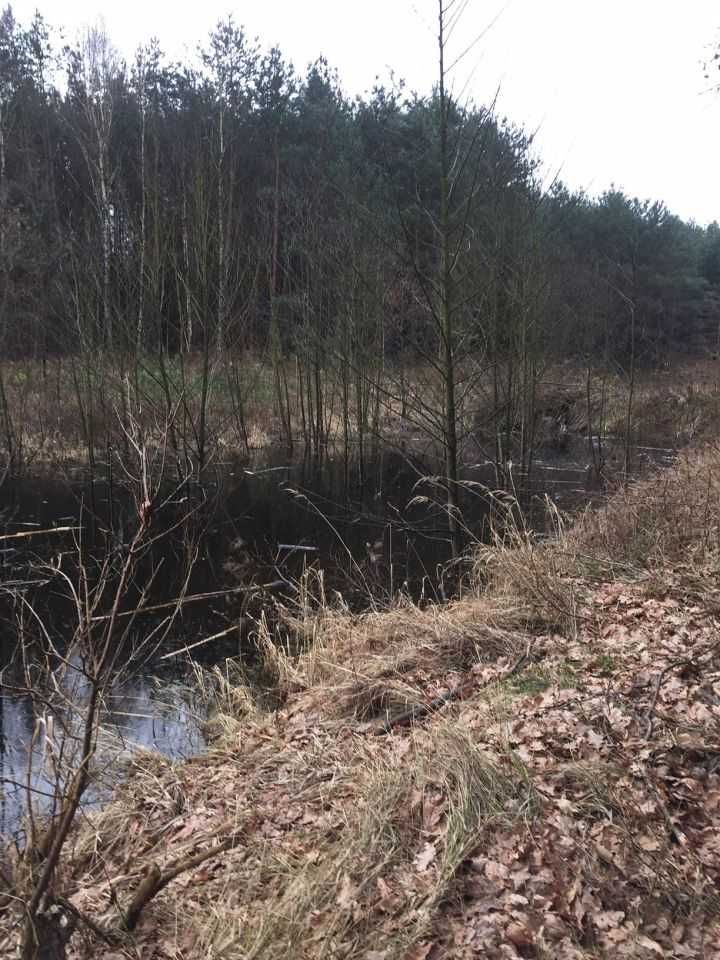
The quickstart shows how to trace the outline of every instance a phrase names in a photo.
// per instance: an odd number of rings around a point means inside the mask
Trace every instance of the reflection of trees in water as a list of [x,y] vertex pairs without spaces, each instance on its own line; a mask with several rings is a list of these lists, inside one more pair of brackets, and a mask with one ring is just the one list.
[[[189,593],[261,579],[259,560],[282,565],[282,576],[297,576],[309,561],[324,569],[348,600],[347,555],[338,540],[338,533],[375,590],[406,588],[421,595],[437,581],[437,571],[449,553],[432,485],[416,486],[421,476],[436,474],[438,465],[431,451],[387,451],[363,463],[362,474],[328,449],[324,457],[290,462],[280,448],[263,452],[261,463],[217,472],[213,517],[194,571]],[[101,718],[110,732],[102,764],[109,769],[125,751],[142,746],[176,758],[202,750],[202,739],[187,690],[178,684],[145,676],[111,690]],[[0,834],[16,828],[24,808],[27,753],[36,723],[29,700],[2,692],[0,705]],[[88,493],[86,480],[63,480],[46,473],[0,489],[0,509],[5,506],[15,523],[32,522],[43,527],[79,521],[79,504]],[[537,465],[535,494],[548,493],[567,508],[581,483],[571,450],[565,462]],[[196,630],[205,635],[212,612],[206,604],[189,605],[184,612],[183,631],[195,640]],[[488,506],[478,490],[466,495],[467,523],[479,533]],[[463,478],[477,484],[492,483],[492,468],[482,461],[464,469]],[[178,544],[170,537],[153,561],[167,560],[165,570],[176,564]],[[49,783],[39,758],[33,757],[31,787],[46,791]],[[162,602],[175,595],[174,585],[158,581],[151,602]],[[94,491],[100,516],[107,503],[107,488],[97,480]],[[278,544],[314,545],[318,552],[286,551],[278,555]],[[73,671],[74,697],[82,704],[84,679],[79,671]],[[64,611],[53,609],[50,619],[61,635],[64,629]],[[426,504],[409,506],[418,492],[427,495]],[[219,615],[223,627],[233,615],[232,606]],[[287,488],[303,491],[312,504],[291,494]],[[233,547],[243,544],[243,570]],[[33,539],[33,551],[41,550],[40,543]],[[56,549],[57,537],[47,545]]]
[[[167,682],[149,677],[139,677],[112,690],[101,713],[102,730],[96,765],[96,783],[85,799],[88,804],[105,800],[120,771],[119,764],[137,749],[149,749],[173,758],[187,757],[201,752],[204,746],[199,717],[189,688],[176,681]],[[26,811],[28,779],[37,812],[46,813],[51,809],[52,793],[55,783],[48,753],[51,744],[45,739],[44,718],[35,716],[30,698],[4,692],[0,697],[0,837],[16,834],[21,828]],[[70,699],[80,713],[86,700],[86,681],[77,671],[70,685]],[[64,716],[70,736],[64,749],[71,749],[73,721],[65,709]],[[54,728],[54,737],[61,737],[58,723]]]
[[203,742],[199,729],[197,712],[194,708],[189,690],[176,683],[167,683],[149,678],[141,678],[112,691],[106,699],[106,710],[101,715],[102,722],[112,724],[115,731],[127,741],[128,745],[155,749],[170,757],[186,756],[202,748]]
[[[42,800],[42,794],[47,794],[51,786],[47,778],[42,776],[42,758],[36,751],[29,766],[28,750],[35,726],[35,721],[30,700],[3,693],[0,697],[0,835],[9,834],[18,829],[25,808],[28,777],[30,788],[35,798]],[[45,800],[48,804],[51,797],[45,796]]]

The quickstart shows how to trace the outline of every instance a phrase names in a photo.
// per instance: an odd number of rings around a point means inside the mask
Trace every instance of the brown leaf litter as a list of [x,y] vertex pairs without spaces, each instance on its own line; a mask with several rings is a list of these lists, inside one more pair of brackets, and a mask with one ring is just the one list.
[[[364,958],[368,960],[443,960],[447,958],[704,958],[720,960],[720,620],[711,596],[704,597],[669,564],[643,579],[586,579],[574,593],[573,619],[544,617],[491,596],[421,611],[409,605],[361,617],[320,612],[312,625],[314,645],[296,659],[269,652],[283,702],[274,712],[244,707],[208,755],[183,764],[157,759],[142,761],[112,806],[83,822],[66,857],[63,879],[77,909],[101,922],[111,920],[145,871],[200,851],[234,833],[236,845],[174,881],[147,909],[134,940],[119,952],[102,954],[89,932],[74,940],[74,957],[211,958]],[[408,708],[436,704],[408,726],[392,725]],[[698,582],[711,583],[714,568],[706,567]]]
[[[369,626],[366,648],[361,651],[363,620],[349,623],[319,670],[326,685],[295,689],[278,712],[251,717],[207,756],[179,765],[157,760],[128,783],[113,807],[88,820],[76,838],[70,859],[76,907],[97,919],[108,921],[150,863],[177,860],[235,830],[238,845],[177,880],[149,909],[128,956],[156,957],[431,957],[720,957],[718,910],[720,775],[720,660],[718,620],[693,603],[646,597],[641,586],[611,584],[597,589],[585,609],[585,624],[574,639],[551,633],[534,637],[529,662],[519,675],[502,680],[517,648],[483,650],[482,636],[487,607],[477,600],[460,603],[443,614],[453,624],[451,648],[464,663],[447,665],[448,639],[439,620],[411,633],[422,655],[409,667],[409,641],[391,653],[396,673],[372,660],[389,654],[375,642],[379,618]],[[417,702],[460,683],[464,696],[410,729],[372,737],[371,708],[383,718],[397,690],[408,688]],[[357,671],[344,681],[346,642],[353,635]],[[363,681],[376,690],[383,679],[389,692],[369,702],[360,695]],[[388,622],[426,618],[422,612],[388,613]],[[97,944],[77,941],[76,956],[92,956]],[[433,630],[439,651],[434,664],[428,648]],[[465,629],[477,654],[458,641]]]

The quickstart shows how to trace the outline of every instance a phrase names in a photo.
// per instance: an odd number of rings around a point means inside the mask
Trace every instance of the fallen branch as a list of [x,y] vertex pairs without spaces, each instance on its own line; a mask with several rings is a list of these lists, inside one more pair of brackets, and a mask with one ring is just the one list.
[[230,849],[235,843],[238,834],[234,834],[216,846],[179,861],[176,861],[162,872],[156,862],[152,864],[137,889],[124,915],[124,927],[126,931],[132,931],[136,926],[143,910],[160,891],[180,875],[200,865],[207,860]]
[[[380,736],[388,734],[397,728],[409,726],[415,722],[439,711],[449,703],[462,699],[463,691],[460,684],[434,698],[427,704],[416,705],[408,710],[394,717],[389,717],[372,731],[374,735]],[[530,651],[530,641],[526,649],[499,678],[495,678],[493,682],[503,681],[518,672],[528,659]]]
[[0,541],[6,541],[27,538],[41,535],[54,534],[77,531],[83,529],[81,526],[64,526],[62,527],[56,527],[39,530],[24,531],[12,534],[8,534],[0,535]]
[[454,687],[425,704],[416,705],[401,714],[388,718],[372,732],[378,736],[390,733],[396,728],[410,726],[415,722],[441,710],[447,704],[460,699],[461,691],[459,687]]
[[158,658],[160,661],[175,657],[188,652],[198,647],[228,635],[239,630],[239,624],[234,625],[203,639],[178,649],[165,654]]
[[[164,603],[140,607],[117,613],[116,618],[128,617],[140,614],[145,614],[182,606],[192,602],[207,600],[229,595],[257,592],[267,590],[276,589],[287,584],[284,580],[276,580],[267,584],[263,584],[230,588],[182,597]],[[90,622],[101,622],[109,620],[112,614],[93,616]]]

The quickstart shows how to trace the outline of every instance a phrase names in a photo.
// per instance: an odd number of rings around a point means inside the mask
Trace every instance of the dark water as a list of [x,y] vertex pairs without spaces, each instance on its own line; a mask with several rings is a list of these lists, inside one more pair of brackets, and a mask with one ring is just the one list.
[[[157,523],[168,523],[191,502],[203,503],[195,518],[203,531],[188,590],[192,594],[295,578],[310,565],[323,569],[327,593],[337,590],[356,608],[367,604],[370,595],[387,597],[403,589],[416,598],[441,598],[456,586],[463,569],[447,566],[450,554],[441,486],[421,478],[441,472],[441,465],[428,454],[388,453],[360,466],[337,457],[288,463],[281,451],[269,452],[260,463],[219,465],[198,485],[185,485]],[[0,486],[0,535],[46,530],[63,526],[82,528],[82,542],[90,558],[111,540],[126,544],[136,517],[136,506],[108,464],[90,481],[83,470],[46,471]],[[147,748],[177,759],[203,751],[202,718],[185,677],[186,657],[148,663],[110,693],[102,719],[109,735],[104,759],[109,775],[137,748]],[[51,780],[52,738],[46,738],[47,714],[13,689],[8,670],[0,698],[0,835],[16,832],[25,809],[29,746],[36,738],[29,779],[41,808]],[[75,554],[79,530],[62,534],[38,534],[26,539],[0,540],[0,662],[8,663],[16,646],[10,600],[2,598],[2,586],[28,591],[52,630],[57,643],[72,630],[72,612],[53,591],[53,585],[22,587],[36,576],[37,562]],[[537,460],[532,487],[523,489],[527,505],[546,496],[564,510],[588,500],[583,447]],[[188,605],[158,654],[180,650],[258,611],[231,596],[230,600],[217,599]],[[491,464],[481,462],[464,467],[463,517],[469,535],[482,540],[490,506],[482,485],[493,487],[496,478]],[[147,603],[162,603],[179,594],[184,544],[171,536],[158,545],[150,561],[158,570]],[[251,651],[252,636],[239,641],[236,633],[231,639],[202,645],[193,652],[204,663]],[[152,616],[137,622],[137,634],[153,629]],[[138,597],[128,591],[128,610]],[[82,702],[82,689],[75,689],[75,700]],[[658,451],[656,461],[670,451]]]

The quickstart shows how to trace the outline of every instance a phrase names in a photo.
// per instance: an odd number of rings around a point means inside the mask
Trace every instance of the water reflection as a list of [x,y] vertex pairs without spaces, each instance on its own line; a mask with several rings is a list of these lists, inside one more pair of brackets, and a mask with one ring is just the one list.
[[[116,685],[106,697],[101,716],[102,727],[92,789],[87,794],[86,801],[91,804],[107,800],[114,784],[122,777],[125,762],[140,749],[157,751],[173,759],[186,758],[201,753],[205,746],[200,707],[193,696],[192,686],[179,675],[162,677],[140,676]],[[0,836],[22,836],[29,788],[36,814],[48,814],[52,808],[55,771],[65,769],[78,749],[81,711],[73,718],[66,707],[54,713],[40,707],[36,710],[30,697],[11,693],[7,687],[0,692]],[[83,702],[83,685],[78,672],[66,690],[69,699],[79,705]]]
[[[362,462],[328,454],[321,460],[283,460],[287,453],[270,449],[248,464],[223,464],[205,475],[201,484],[188,485],[183,495],[208,504],[196,517],[204,533],[187,592],[198,594],[246,582],[275,581],[279,565],[287,578],[299,575],[308,563],[324,568],[328,588],[340,590],[350,604],[365,601],[368,585],[376,596],[406,588],[414,597],[435,586],[439,569],[451,558],[443,484],[422,481],[442,471],[442,464],[429,452],[384,451]],[[102,543],[108,529],[117,543],[127,542],[137,518],[133,497],[102,473],[106,466],[98,465],[98,475],[91,484],[85,471],[67,472],[65,476],[47,473],[5,482],[0,488],[0,533],[11,534],[26,529],[46,530],[64,525],[82,527],[85,546]],[[511,487],[543,499],[548,494],[562,509],[587,499],[584,449],[568,450],[564,456],[535,462],[533,483],[524,487],[522,477],[511,474]],[[482,539],[489,507],[482,485],[496,486],[493,464],[482,460],[464,465],[463,523],[472,538]],[[157,573],[147,603],[160,603],[178,594],[183,574],[182,537],[178,534],[157,542],[151,559]],[[71,533],[9,543],[5,553],[0,543],[0,579],[23,579],[29,551],[52,556],[63,549],[69,558],[76,547]],[[217,605],[191,606],[184,608],[184,626],[188,634],[208,635],[228,624],[210,622]],[[174,518],[170,506],[158,522],[171,526]],[[312,548],[312,552],[283,549],[279,545]]]
[[[184,493],[209,506],[197,519],[203,530],[201,547],[186,589],[191,594],[213,594],[213,601],[184,606],[181,634],[171,646],[179,648],[246,620],[246,610],[237,596],[216,599],[223,589],[296,577],[311,563],[324,570],[327,592],[337,588],[352,605],[402,590],[419,599],[444,596],[442,580],[450,554],[443,493],[436,484],[421,481],[443,469],[431,452],[380,452],[373,458],[348,462],[340,457],[284,462],[285,451],[262,451],[256,463],[222,465]],[[104,543],[108,534],[116,543],[126,543],[136,518],[133,498],[113,481],[109,463],[91,483],[85,470],[68,470],[64,476],[49,471],[0,484],[0,534],[11,535],[30,528],[82,527],[86,549]],[[144,676],[116,687],[106,704],[103,779],[117,777],[129,752],[143,746],[177,759],[201,752],[204,744],[193,698],[181,678]],[[27,774],[39,809],[47,809],[54,749],[47,718],[35,715],[31,701],[0,689],[0,835],[18,831],[24,811]],[[508,485],[539,502],[539,524],[545,513],[545,496],[564,510],[588,501],[585,440],[580,439],[534,465],[533,481],[529,485],[508,466]],[[14,589],[22,592],[38,558],[75,557],[78,548],[72,534],[0,541],[0,583],[6,586],[5,605],[0,607],[0,657],[15,645],[11,603]],[[184,543],[179,533],[158,542],[149,560],[155,575],[145,602],[158,605],[178,595],[182,584]],[[470,536],[481,540],[489,508],[483,485],[495,486],[495,470],[478,449],[478,462],[464,465],[463,519]],[[51,623],[58,647],[72,634],[73,605],[64,604],[56,592],[37,581],[30,597],[46,623]],[[192,652],[211,661],[237,653],[237,638],[233,650],[216,642]],[[672,451],[644,452],[648,463],[659,462]],[[154,626],[151,618],[141,623],[149,630]],[[108,795],[98,788],[93,800]],[[36,744],[29,762],[28,751],[35,738]],[[132,609],[135,597],[127,596],[127,606]],[[163,518],[172,527],[172,515]]]

